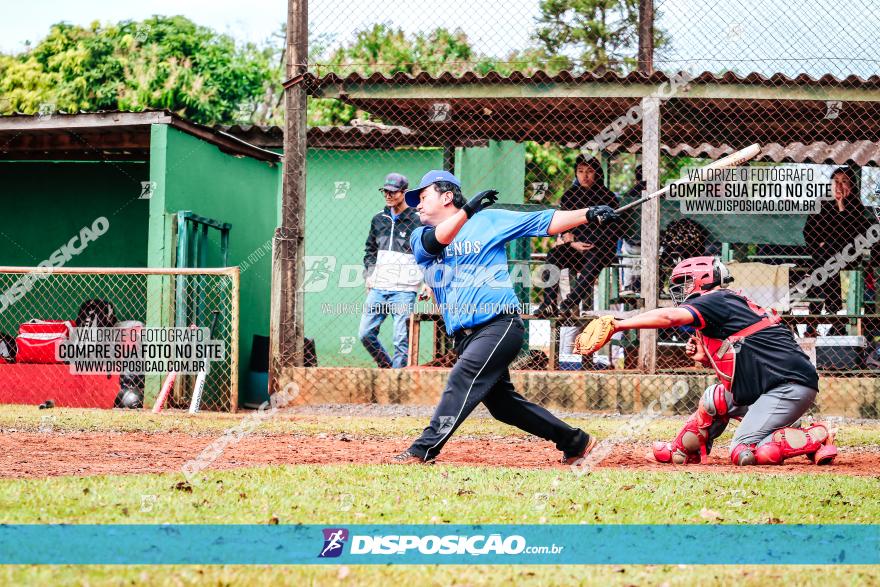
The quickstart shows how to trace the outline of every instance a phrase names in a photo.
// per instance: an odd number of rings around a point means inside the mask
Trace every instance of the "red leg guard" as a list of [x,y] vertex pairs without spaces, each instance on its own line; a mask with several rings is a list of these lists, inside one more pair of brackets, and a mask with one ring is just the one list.
[[689,417],[685,425],[673,442],[655,442],[653,446],[653,455],[658,462],[678,464],[707,463],[707,445],[710,425],[717,419],[726,419],[728,410],[724,388],[721,384],[707,389],[700,401],[697,411]]
[[815,424],[806,428],[795,428],[789,427],[780,429],[774,432],[770,441],[764,444],[755,450],[755,459],[758,464],[782,464],[786,459],[802,455],[806,455],[819,464],[828,464],[836,457],[837,451],[833,444],[833,438],[824,424]]
[[755,454],[755,445],[739,444],[732,449],[730,457],[733,464],[740,466],[751,465],[757,464]]
[[817,465],[828,465],[832,464],[838,453],[836,446],[832,443],[827,443],[822,446],[813,454],[808,454],[808,458]]
[[680,450],[674,448],[671,442],[656,441],[653,445],[653,453],[656,460],[662,463],[687,464],[696,464],[701,462],[699,454],[688,454]]

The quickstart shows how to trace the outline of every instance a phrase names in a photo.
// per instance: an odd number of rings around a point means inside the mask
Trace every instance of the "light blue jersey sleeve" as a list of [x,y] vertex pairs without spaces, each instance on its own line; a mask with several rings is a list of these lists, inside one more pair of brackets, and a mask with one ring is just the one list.
[[[535,237],[548,236],[548,232],[555,209],[549,209],[536,212],[518,212],[506,210],[485,210],[477,214],[468,222],[478,226],[477,230],[483,234],[492,235],[492,241],[503,243],[522,237]],[[439,255],[433,255],[426,251],[422,243],[422,236],[427,227],[422,225],[413,231],[410,238],[410,242],[416,262],[421,265],[427,265],[434,261]]]
[[486,220],[490,220],[493,231],[501,242],[506,242],[523,237],[536,237],[549,236],[548,232],[555,209],[549,209],[536,212],[518,212],[507,210],[488,210],[478,213],[475,218],[485,214]]
[[425,249],[422,243],[422,236],[424,232],[428,227],[426,226],[420,226],[411,232],[410,243],[416,261],[419,265],[426,266],[435,260],[439,255],[433,255],[427,251]]

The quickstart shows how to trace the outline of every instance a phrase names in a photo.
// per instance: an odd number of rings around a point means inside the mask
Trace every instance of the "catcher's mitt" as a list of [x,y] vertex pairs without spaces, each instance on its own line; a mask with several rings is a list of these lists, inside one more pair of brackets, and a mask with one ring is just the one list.
[[589,322],[582,332],[576,339],[573,351],[584,356],[588,356],[596,352],[608,342],[614,333],[614,316],[606,315],[593,320]]

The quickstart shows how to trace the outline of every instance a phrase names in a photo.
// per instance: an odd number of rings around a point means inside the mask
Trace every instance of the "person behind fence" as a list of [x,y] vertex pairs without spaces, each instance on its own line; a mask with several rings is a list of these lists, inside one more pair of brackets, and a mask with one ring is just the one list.
[[683,259],[706,255],[709,242],[709,231],[701,224],[691,218],[680,218],[669,223],[665,229],[661,231],[659,240],[660,250],[659,263],[661,267],[671,268]]
[[[359,338],[379,368],[401,368],[406,366],[408,361],[408,320],[413,311],[417,293],[422,279],[422,273],[414,258],[410,244],[410,237],[415,228],[421,225],[415,210],[407,206],[403,196],[409,184],[407,178],[399,173],[390,173],[379,190],[383,193],[385,208],[372,218],[369,233],[365,243],[364,272],[367,294],[359,330]],[[393,318],[393,356],[389,356],[378,337],[381,325],[390,314]]]
[[[832,174],[831,178],[833,201],[821,200],[819,213],[809,215],[804,227],[803,234],[808,254],[812,257],[809,267],[811,274],[851,244],[857,235],[864,235],[871,223],[855,189],[854,173],[848,168],[838,168]],[[818,299],[809,303],[809,313],[816,315],[821,313],[823,302],[827,314],[836,314],[843,306],[839,272],[836,272],[823,282],[817,282],[808,289],[806,295],[807,299]],[[832,323],[831,334],[838,335],[846,335],[845,324],[840,321]],[[808,333],[813,334],[816,326],[812,323],[808,328]]]
[[463,196],[459,180],[447,171],[435,170],[427,173],[416,188],[406,193],[407,204],[417,207],[423,226],[412,232],[411,243],[416,260],[425,271],[425,280],[433,289],[457,358],[435,411],[428,425],[408,450],[393,458],[392,462],[401,464],[429,462],[435,459],[451,436],[478,404],[483,403],[496,419],[554,443],[563,454],[563,461],[572,465],[585,456],[594,445],[595,439],[582,430],[569,426],[542,407],[528,401],[515,390],[508,367],[523,347],[525,328],[520,316],[521,306],[512,286],[505,244],[518,238],[557,235],[587,223],[594,225],[617,220],[618,216],[612,208],[605,206],[569,211],[551,209],[529,213],[492,209],[498,193],[489,189],[466,201]]
[[613,333],[630,329],[656,329],[691,325],[697,332],[686,345],[686,353],[694,360],[714,369],[719,383],[707,387],[700,398],[697,409],[673,441],[653,443],[653,455],[658,462],[680,464],[705,463],[713,442],[725,429],[730,419],[742,419],[731,443],[730,458],[735,465],[779,464],[791,457],[805,455],[817,464],[830,464],[837,455],[832,433],[823,422],[801,427],[800,420],[814,404],[819,384],[817,371],[775,312],[760,307],[743,294],[726,289],[732,279],[726,267],[715,257],[703,256],[682,260],[672,271],[669,291],[677,307],[656,309],[625,319],[602,317],[590,323],[579,338],[577,349],[588,354],[604,345]]
[[[618,239],[622,233],[619,222],[601,224],[591,223],[579,226],[568,232],[558,235],[556,244],[548,254],[545,267],[542,271],[541,282],[545,284],[543,302],[536,312],[539,316],[577,315],[580,303],[584,301],[587,311],[593,310],[593,286],[602,269],[615,263]],[[575,163],[575,178],[560,200],[559,210],[568,211],[601,206],[616,207],[618,203],[616,195],[605,186],[604,172],[598,160],[579,153]],[[570,294],[558,303],[560,292],[558,272],[566,268],[575,276]]]

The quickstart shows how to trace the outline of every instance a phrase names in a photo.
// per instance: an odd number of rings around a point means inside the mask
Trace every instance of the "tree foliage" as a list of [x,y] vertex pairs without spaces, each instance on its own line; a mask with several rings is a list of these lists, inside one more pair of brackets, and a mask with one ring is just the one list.
[[29,51],[21,55],[0,57],[0,92],[7,99],[0,106],[6,112],[36,113],[41,104],[51,103],[60,111],[130,110],[135,111],[154,108],[169,109],[193,121],[204,123],[231,122],[252,104],[259,102],[272,82],[271,50],[250,44],[237,45],[233,39],[179,16],[170,17],[156,16],[140,22],[126,21],[111,25],[96,23],[84,28],[64,23],[53,25],[48,35]]
[[[623,72],[633,68],[636,62],[638,43],[639,0],[541,0],[540,5],[541,16],[537,19],[538,29],[535,36],[548,55],[563,56],[571,61],[569,69],[577,71],[592,71],[601,73],[607,70]],[[668,39],[664,32],[655,26],[654,37],[654,50],[661,49]]]
[[[352,42],[317,56],[318,65],[314,68],[319,75],[334,73],[343,77],[355,72],[365,76],[377,73],[390,76],[399,73],[414,75],[425,72],[435,76],[447,71],[456,74],[463,73],[473,66],[474,52],[466,36],[461,30],[451,31],[445,28],[438,28],[427,33],[408,36],[402,29],[379,23],[356,33]],[[315,126],[348,124],[354,118],[371,119],[369,113],[357,111],[354,107],[334,99],[309,98],[308,123]]]
[[[47,36],[25,54],[0,56],[0,112],[38,113],[44,103],[63,111],[168,109],[193,121],[208,124],[226,123],[283,124],[284,27],[264,46],[237,43],[230,37],[181,17],[157,16],[144,20],[81,27],[63,23],[52,26]],[[565,70],[625,70],[635,64],[639,0],[541,0],[535,44],[499,57],[477,53],[463,30],[440,28],[410,35],[388,23],[378,23],[357,32],[350,41],[334,44],[331,37],[310,38],[309,62],[314,73],[408,75],[475,72],[484,75],[492,71],[506,76],[516,71],[532,74],[539,70],[552,74]],[[526,142],[526,186],[529,193],[533,183],[548,184],[544,201],[554,203],[571,182],[576,150],[549,143]],[[337,99],[309,97],[307,118],[310,126],[349,124],[354,118],[371,119],[371,115]],[[612,185],[624,188],[631,180],[631,161],[611,174]],[[667,42],[662,31],[655,32],[655,48]]]
[[[513,51],[503,58],[479,54],[473,48],[466,34],[459,29],[451,30],[442,27],[423,33],[408,35],[401,29],[381,22],[357,32],[351,42],[330,50],[316,52],[313,59],[315,73],[322,75],[332,72],[344,77],[354,72],[366,76],[377,73],[389,76],[399,73],[414,75],[425,73],[435,76],[448,72],[458,76],[470,71],[483,75],[494,72],[507,76],[516,71],[531,75],[539,70],[554,74],[571,67],[571,62],[566,57],[551,55],[541,48],[534,47]],[[354,118],[371,119],[370,115],[351,106],[332,99],[309,98],[309,125],[330,125],[347,124]]]
[[472,64],[474,53],[465,33],[460,30],[451,31],[442,27],[426,33],[407,36],[403,30],[380,22],[357,32],[352,42],[334,49],[323,61],[321,70],[334,72],[343,76],[355,72],[365,75],[380,73],[387,75],[402,73],[414,75],[425,72],[435,76],[447,70],[453,73],[462,73],[468,70]]

